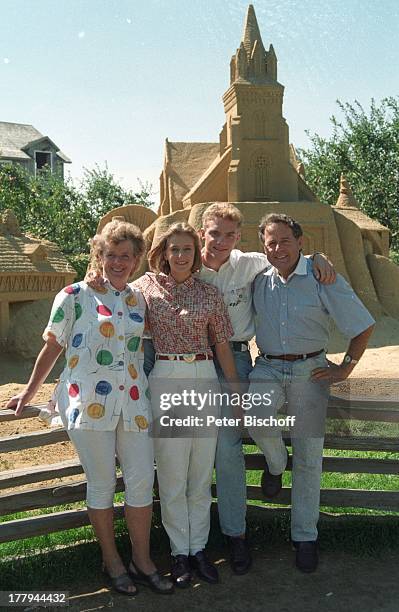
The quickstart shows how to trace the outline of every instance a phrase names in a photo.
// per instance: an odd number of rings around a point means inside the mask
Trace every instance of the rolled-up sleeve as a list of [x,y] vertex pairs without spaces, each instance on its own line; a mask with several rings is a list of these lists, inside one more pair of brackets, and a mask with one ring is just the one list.
[[342,276],[338,275],[335,283],[331,285],[323,285],[319,284],[319,293],[321,302],[329,314],[333,319],[339,330],[347,337],[354,338],[376,322],[351,287]]
[[211,345],[226,342],[232,337],[234,333],[228,313],[227,308],[219,291],[215,290],[214,300],[213,302],[214,306],[211,312],[209,320],[209,339]]
[[42,336],[45,342],[51,339],[55,340],[60,346],[65,347],[68,342],[74,324],[80,309],[80,306],[77,302],[75,305],[75,297],[73,294],[66,292],[67,287],[57,294],[54,300],[50,316],[50,318]]

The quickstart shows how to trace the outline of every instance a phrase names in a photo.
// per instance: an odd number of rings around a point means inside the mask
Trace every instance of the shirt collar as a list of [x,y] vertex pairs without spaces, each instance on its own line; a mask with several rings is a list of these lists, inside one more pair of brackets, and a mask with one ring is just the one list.
[[177,283],[173,276],[171,274],[167,275],[165,285],[170,288],[181,287],[191,288],[194,284],[194,279],[192,275],[182,283]]
[[279,274],[277,269],[272,266],[266,270],[264,274],[269,276],[273,275],[277,276],[285,283],[289,281],[295,274],[304,276],[308,274],[307,267],[307,260],[301,252],[297,265],[293,271],[290,275],[289,275],[287,279],[283,279]]
[[131,289],[129,285],[127,284],[123,290],[119,290],[114,287],[110,282],[109,280],[104,277],[104,286],[115,294],[121,294],[130,293],[131,291]]

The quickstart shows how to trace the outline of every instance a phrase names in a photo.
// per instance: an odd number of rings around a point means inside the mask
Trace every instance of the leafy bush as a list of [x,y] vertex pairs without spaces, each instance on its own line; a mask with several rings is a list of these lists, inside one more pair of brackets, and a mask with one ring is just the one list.
[[373,99],[368,114],[356,100],[353,104],[336,101],[343,115],[342,121],[332,116],[333,133],[330,139],[321,138],[318,134],[311,135],[312,149],[299,151],[306,165],[306,180],[322,202],[334,205],[338,197],[340,172],[345,173],[362,210],[371,217],[376,219],[391,230],[392,249],[399,252],[399,98],[389,97],[382,100],[379,106]]
[[98,222],[106,213],[116,207],[129,204],[138,204],[149,207],[153,204],[151,200],[151,187],[143,184],[141,192],[136,193],[122,188],[105,166],[104,170],[97,166],[91,170],[86,170],[78,188],[69,177],[65,181],[49,172],[41,172],[33,176],[17,165],[6,164],[0,166],[0,213],[6,209],[13,209],[18,219],[22,231],[36,237],[49,240],[56,243],[77,271],[79,279],[83,277],[87,266],[89,249],[88,241],[95,234]]

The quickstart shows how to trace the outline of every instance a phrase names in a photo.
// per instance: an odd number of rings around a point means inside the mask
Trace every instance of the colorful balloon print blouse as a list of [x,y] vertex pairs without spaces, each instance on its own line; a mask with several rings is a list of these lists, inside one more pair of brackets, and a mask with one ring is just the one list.
[[147,431],[150,411],[147,380],[143,371],[142,338],[146,306],[143,296],[139,291],[128,286],[122,291],[118,291],[108,282],[98,290],[93,290],[83,281],[64,288],[55,298],[49,322],[43,334],[45,342],[51,335],[61,346],[66,347],[66,365],[60,379],[56,394],[58,408],[68,429],[107,430],[115,429],[122,412],[125,431]]

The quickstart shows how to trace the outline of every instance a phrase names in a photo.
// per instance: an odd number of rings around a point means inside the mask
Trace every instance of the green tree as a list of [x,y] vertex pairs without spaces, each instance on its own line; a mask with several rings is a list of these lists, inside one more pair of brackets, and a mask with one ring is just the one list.
[[17,165],[8,164],[0,166],[0,212],[8,208],[13,209],[18,219],[22,231],[30,234],[36,237],[49,240],[57,244],[77,271],[79,279],[83,277],[88,263],[89,240],[95,233],[100,218],[115,207],[130,204],[152,205],[151,196],[151,188],[147,185],[142,185],[142,191],[136,193],[122,188],[116,181],[106,166],[103,170],[97,166],[92,170],[86,170],[78,188],[69,177],[64,181],[57,176],[45,171],[33,176]]
[[331,117],[333,132],[331,138],[323,138],[317,134],[310,136],[312,147],[307,150],[301,150],[300,154],[306,166],[306,180],[322,202],[332,205],[336,202],[339,190],[339,179],[341,171],[345,174],[362,210],[371,217],[376,219],[391,230],[392,246],[393,250],[399,253],[399,98],[389,97],[382,100],[379,105],[372,99],[369,112],[365,111],[359,102],[347,103],[337,102],[342,114],[342,119],[338,120],[335,116]]

